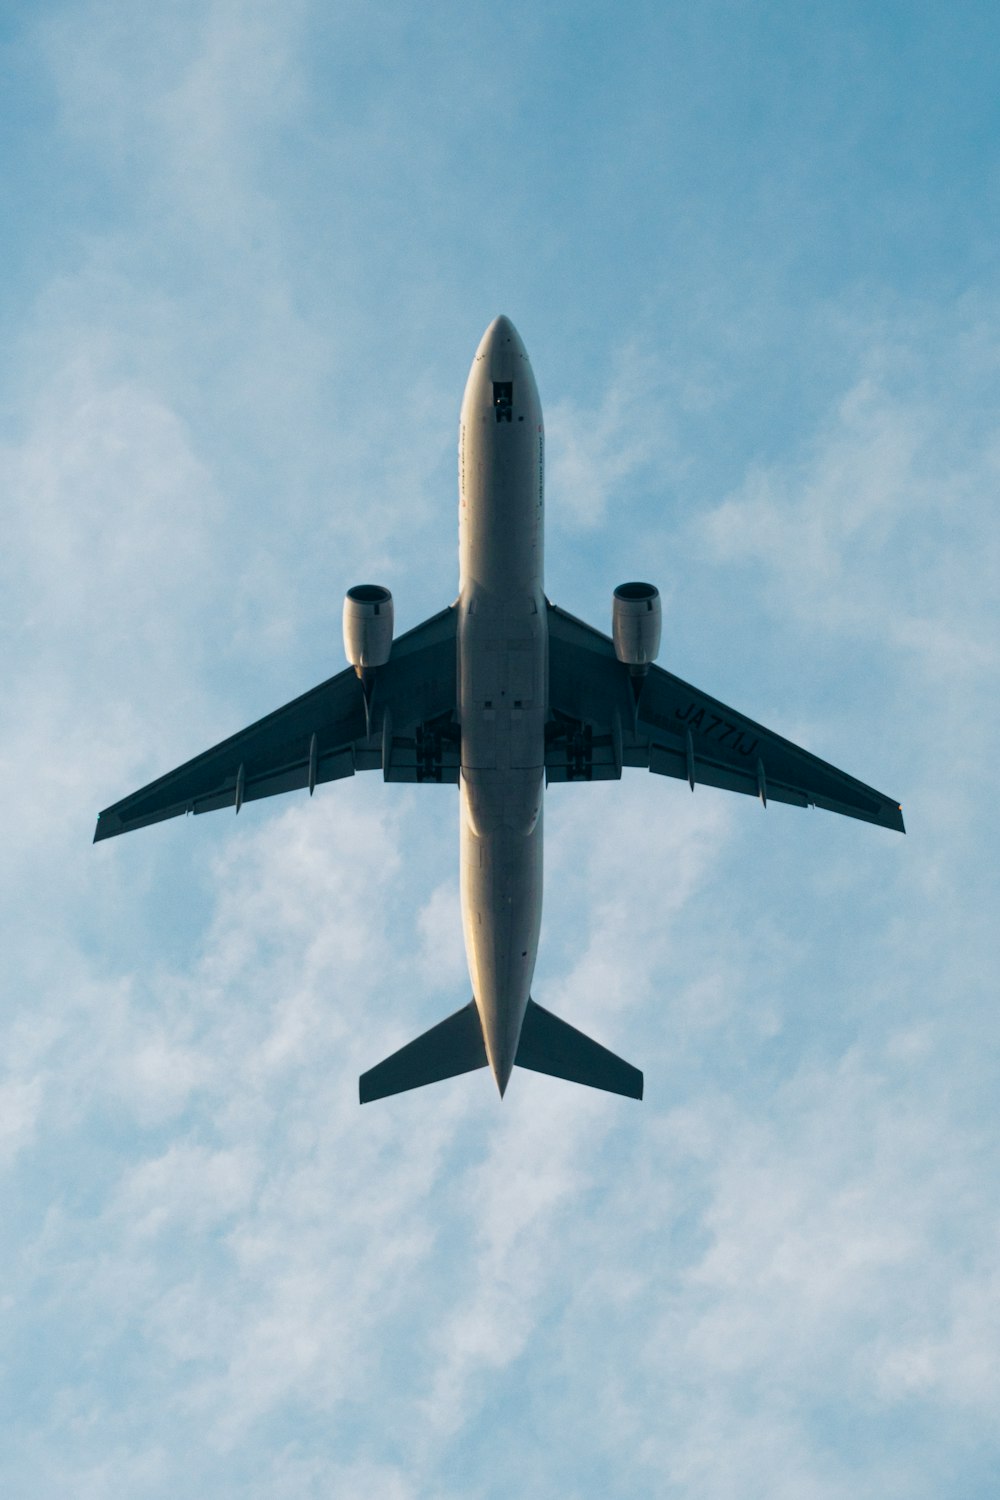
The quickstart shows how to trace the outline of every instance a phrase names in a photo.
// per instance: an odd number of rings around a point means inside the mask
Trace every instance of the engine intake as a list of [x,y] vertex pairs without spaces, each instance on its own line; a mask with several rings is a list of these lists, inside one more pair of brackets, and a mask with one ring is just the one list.
[[345,654],[360,678],[366,670],[382,666],[388,661],[392,645],[394,614],[391,591],[381,586],[368,584],[355,586],[347,590],[343,611],[343,633]]
[[618,660],[635,670],[644,671],[658,654],[661,636],[662,612],[659,591],[654,585],[644,582],[628,582],[615,587],[613,599],[613,641]]

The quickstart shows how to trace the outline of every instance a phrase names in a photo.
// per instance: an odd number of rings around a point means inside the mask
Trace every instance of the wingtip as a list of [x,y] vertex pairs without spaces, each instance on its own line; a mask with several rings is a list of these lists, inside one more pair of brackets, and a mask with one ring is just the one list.
[[901,805],[885,798],[882,802],[876,814],[870,820],[885,828],[904,834],[906,833]]

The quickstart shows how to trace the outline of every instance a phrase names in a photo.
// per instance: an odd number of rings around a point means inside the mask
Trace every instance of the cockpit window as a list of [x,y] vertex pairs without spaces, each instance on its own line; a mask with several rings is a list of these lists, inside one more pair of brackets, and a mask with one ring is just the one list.
[[512,382],[493,382],[493,405],[497,422],[512,422]]

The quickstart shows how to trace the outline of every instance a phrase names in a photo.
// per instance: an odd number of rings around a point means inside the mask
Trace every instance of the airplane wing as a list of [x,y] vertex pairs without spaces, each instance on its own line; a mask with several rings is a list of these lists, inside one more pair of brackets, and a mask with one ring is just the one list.
[[456,718],[456,610],[451,606],[395,640],[388,663],[377,670],[368,714],[361,683],[351,667],[98,814],[95,842],[185,813],[202,813],[293,790],[348,776],[360,770],[381,769],[387,781],[458,783],[459,736]]
[[[620,778],[623,767],[638,766],[696,784],[708,785],[802,807],[816,806],[904,832],[899,802],[880,793],[654,665],[643,678],[634,678],[617,658],[611,639],[550,603],[548,616],[550,647],[550,719],[546,732],[546,776],[548,782]],[[637,698],[632,684],[642,684]]]

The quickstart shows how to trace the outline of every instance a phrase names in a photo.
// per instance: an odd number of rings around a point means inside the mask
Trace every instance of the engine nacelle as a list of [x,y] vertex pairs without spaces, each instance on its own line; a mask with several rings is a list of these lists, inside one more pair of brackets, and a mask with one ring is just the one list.
[[360,677],[364,671],[385,665],[389,658],[392,643],[394,615],[392,595],[388,589],[377,585],[358,585],[349,589],[345,598],[343,612],[343,630],[344,646],[347,659]]
[[613,599],[613,640],[617,659],[631,668],[643,671],[654,660],[659,651],[662,621],[662,612],[659,591],[654,585],[643,582],[628,582],[615,587]]

